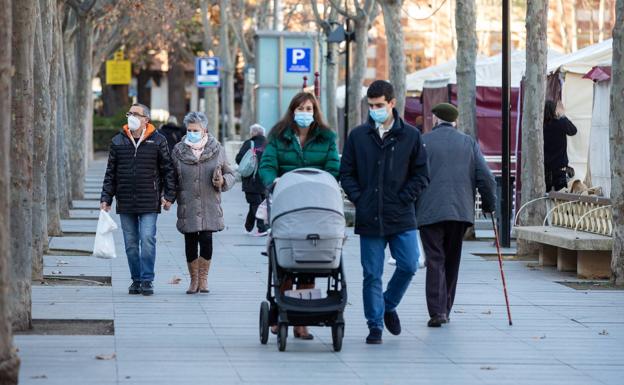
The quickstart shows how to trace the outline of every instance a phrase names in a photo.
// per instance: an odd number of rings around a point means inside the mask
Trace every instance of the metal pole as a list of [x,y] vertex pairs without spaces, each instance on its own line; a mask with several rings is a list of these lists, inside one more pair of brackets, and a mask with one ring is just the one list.
[[350,71],[350,46],[351,34],[350,19],[346,17],[346,54],[345,77],[345,96],[344,119],[344,132],[343,147],[346,143],[348,138],[349,124],[348,113],[349,115],[349,93]]
[[510,69],[510,0],[502,0],[502,45],[503,49],[502,54],[502,145],[502,182],[501,211],[500,215],[501,223],[501,243],[503,247],[510,247],[510,228],[511,214],[510,171],[510,77],[511,79]]

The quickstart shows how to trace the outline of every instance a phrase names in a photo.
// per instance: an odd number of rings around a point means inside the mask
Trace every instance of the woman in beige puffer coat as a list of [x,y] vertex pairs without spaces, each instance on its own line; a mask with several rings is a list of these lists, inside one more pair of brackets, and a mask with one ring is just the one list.
[[229,190],[235,183],[235,176],[227,161],[223,147],[207,130],[208,120],[202,112],[190,112],[184,119],[184,124],[187,129],[187,135],[174,147],[172,156],[177,176],[178,186],[177,229],[185,236],[185,247],[187,263],[191,280],[190,285],[186,293],[193,294],[198,292],[208,293],[207,279],[212,257],[212,233],[224,229],[223,211],[221,205],[221,192]]

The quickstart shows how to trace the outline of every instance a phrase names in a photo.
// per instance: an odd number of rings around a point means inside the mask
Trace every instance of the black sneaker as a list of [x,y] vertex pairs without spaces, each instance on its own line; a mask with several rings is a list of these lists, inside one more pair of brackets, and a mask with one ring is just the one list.
[[366,343],[369,344],[382,344],[382,330],[377,328],[372,328],[369,330],[369,334],[366,339]]
[[133,281],[128,290],[130,295],[137,295],[142,293],[141,288],[141,282],[139,281]]
[[428,322],[428,327],[441,327],[441,325],[446,323],[448,322],[446,316],[443,314],[437,314],[439,315],[434,315]]
[[391,311],[393,312],[385,312],[384,315],[384,322],[386,327],[391,334],[395,335],[399,335],[401,332],[401,327],[400,320],[396,311]]
[[143,281],[141,284],[141,290],[143,295],[145,296],[149,296],[154,294],[153,285],[151,281]]

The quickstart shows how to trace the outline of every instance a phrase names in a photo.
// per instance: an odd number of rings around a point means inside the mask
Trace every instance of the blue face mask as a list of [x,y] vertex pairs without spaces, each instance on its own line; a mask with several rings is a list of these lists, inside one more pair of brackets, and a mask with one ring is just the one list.
[[297,125],[301,128],[308,128],[314,121],[314,117],[312,112],[304,112],[296,111],[294,117],[294,119]]
[[376,109],[369,109],[369,114],[372,119],[378,124],[382,124],[387,120],[389,115],[388,112],[387,108],[383,107],[382,108]]
[[187,134],[186,136],[189,142],[194,143],[195,143],[199,142],[202,138],[202,133],[200,132],[187,132]]

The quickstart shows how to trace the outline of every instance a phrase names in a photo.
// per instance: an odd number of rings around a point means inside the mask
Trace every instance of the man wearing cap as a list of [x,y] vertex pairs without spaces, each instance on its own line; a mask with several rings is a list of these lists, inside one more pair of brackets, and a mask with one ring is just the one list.
[[482,210],[486,213],[493,213],[495,205],[495,181],[475,139],[459,131],[454,126],[459,112],[456,107],[448,103],[442,103],[433,107],[434,126],[431,132],[422,136],[427,150],[430,182],[417,203],[417,220],[426,256],[426,298],[430,318],[428,327],[438,327],[448,322],[455,295],[464,234],[468,228],[474,224],[475,190],[479,191],[482,201]]
[[[428,183],[427,158],[419,131],[403,121],[395,108],[396,100],[393,86],[386,81],[378,80],[370,85],[367,92],[369,118],[367,122],[351,130],[342,155],[340,173],[341,184],[349,199],[356,206],[355,231],[360,237],[361,261],[363,269],[363,295],[364,311],[369,331],[366,344],[381,344],[384,325],[393,336],[401,333],[400,320],[396,310],[418,267],[418,245],[414,203]],[[396,261],[396,268],[384,292],[382,280],[385,252],[387,245]]]

